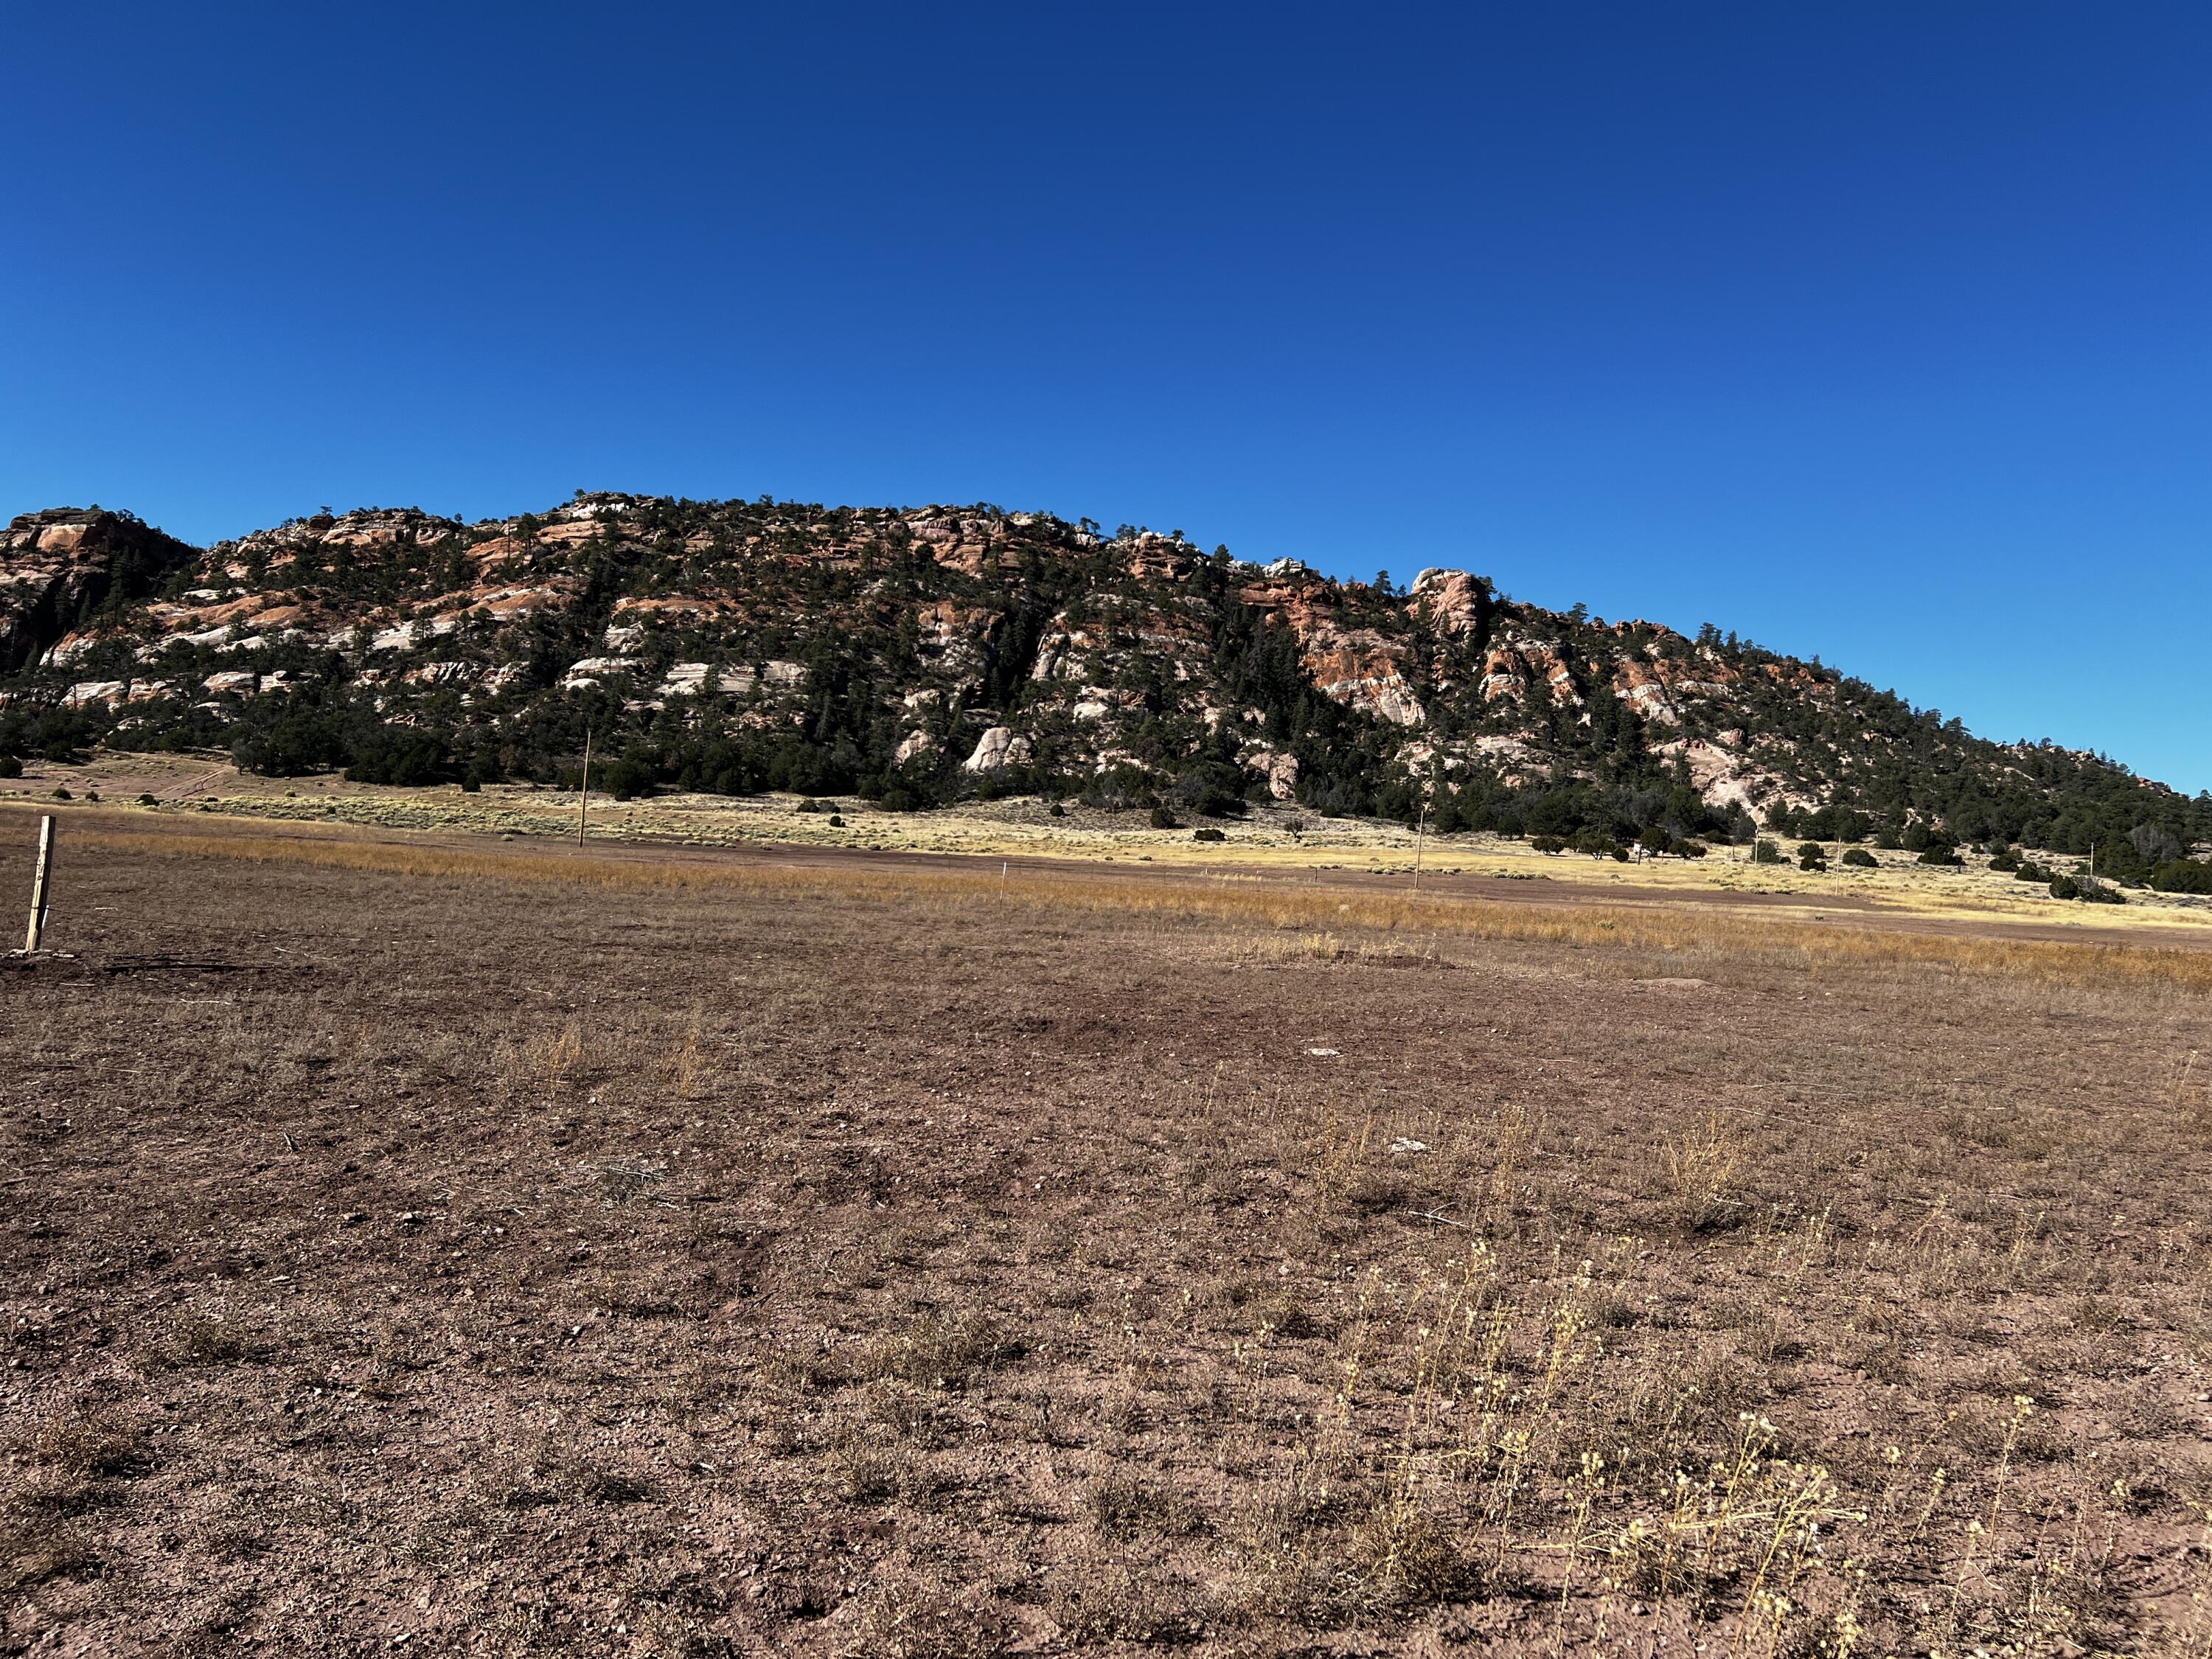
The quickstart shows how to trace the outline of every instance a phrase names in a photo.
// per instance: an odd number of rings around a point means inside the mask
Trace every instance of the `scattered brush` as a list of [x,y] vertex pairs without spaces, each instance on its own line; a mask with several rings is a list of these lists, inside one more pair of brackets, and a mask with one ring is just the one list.
[[974,1591],[957,1593],[936,1582],[902,1577],[877,1590],[862,1606],[848,1643],[840,1650],[844,1659],[990,1659],[1006,1651],[1009,1634],[1004,1613],[986,1595]]
[[1182,1495],[1163,1484],[1126,1471],[1113,1471],[1093,1480],[1084,1491],[1081,1507],[1096,1531],[1109,1540],[1127,1540],[1144,1536],[1186,1536],[1206,1530],[1205,1520]]
[[1691,1232],[1705,1231],[1735,1218],[1741,1205],[1733,1197],[1746,1153],[1740,1133],[1717,1108],[1711,1108],[1699,1123],[1662,1143],[1659,1164],[1669,1192],[1668,1215],[1676,1224]]
[[872,1350],[871,1369],[877,1376],[927,1389],[957,1391],[973,1382],[986,1371],[1019,1358],[1023,1349],[990,1316],[978,1312],[952,1310],[927,1311],[915,1317],[903,1334],[884,1341]]
[[188,1314],[178,1319],[171,1338],[159,1357],[174,1369],[227,1366],[255,1360],[264,1356],[267,1346],[256,1334],[234,1322],[216,1317]]
[[33,1435],[25,1448],[34,1460],[80,1479],[94,1479],[135,1473],[143,1456],[140,1439],[130,1425],[107,1410],[91,1408],[56,1414]]

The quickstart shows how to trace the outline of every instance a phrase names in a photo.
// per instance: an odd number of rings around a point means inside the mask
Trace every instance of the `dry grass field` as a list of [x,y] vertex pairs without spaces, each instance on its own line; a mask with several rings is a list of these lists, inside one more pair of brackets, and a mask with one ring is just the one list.
[[[9,1653],[1009,1654],[2212,1654],[2212,956],[2180,929],[2137,943],[1742,902],[1705,905],[1442,878],[1419,896],[1361,877],[804,856],[365,835],[193,815],[69,812],[50,957],[0,965],[1,1640]],[[27,817],[2,811],[0,892],[15,905]]]
[[[2135,890],[2124,908],[2091,907],[2051,899],[2044,885],[2019,883],[1971,854],[1963,870],[1923,867],[1907,852],[1875,852],[1877,868],[1802,872],[1793,864],[1752,866],[1747,848],[1717,846],[1706,860],[1614,860],[1536,854],[1525,841],[1475,834],[1424,838],[1395,823],[1324,818],[1290,803],[1256,807],[1244,818],[1216,823],[1222,842],[1195,842],[1191,830],[1153,830],[1141,811],[1102,811],[1069,802],[1057,818],[1035,797],[969,802],[920,813],[897,813],[848,797],[806,812],[799,795],[729,796],[669,793],[620,803],[595,793],[586,817],[591,843],[673,847],[776,846],[836,854],[917,854],[1317,877],[1411,875],[1418,859],[1426,876],[1470,875],[1541,883],[1571,898],[1640,894],[1689,900],[1743,893],[1798,902],[1808,912],[1869,909],[1936,920],[2003,920],[2064,930],[2193,929],[2212,945],[2212,898]],[[288,780],[240,773],[222,755],[100,753],[82,766],[33,761],[21,779],[0,780],[0,806],[50,803],[54,789],[163,820],[203,812],[368,833],[562,841],[574,836],[580,799],[575,791],[498,783],[478,791],[356,784],[334,774]]]

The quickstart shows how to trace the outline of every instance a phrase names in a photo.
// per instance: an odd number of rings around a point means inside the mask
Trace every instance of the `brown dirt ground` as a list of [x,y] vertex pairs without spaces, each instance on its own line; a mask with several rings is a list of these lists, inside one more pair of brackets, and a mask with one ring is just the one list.
[[750,886],[699,890],[342,868],[117,836],[71,859],[48,959],[0,967],[1,1632],[7,1652],[846,1654],[1559,1652],[2206,1652],[2212,1482],[2212,1001],[2185,984],[2079,982],[1959,961],[1828,957],[1733,932],[1671,948],[1362,927],[1281,927],[1138,905],[1160,878],[1126,872],[1129,904],[1009,902],[892,860],[843,887],[763,857]]

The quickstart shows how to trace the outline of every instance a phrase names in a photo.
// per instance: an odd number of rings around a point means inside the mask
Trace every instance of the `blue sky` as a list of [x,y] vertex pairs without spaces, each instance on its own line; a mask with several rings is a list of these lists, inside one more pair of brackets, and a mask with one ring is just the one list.
[[1993,735],[2091,746],[2191,791],[2212,787],[2206,647],[2212,560],[2212,10],[2199,5],[1650,3],[1405,7],[40,7],[11,15],[9,141],[0,148],[0,514],[97,500],[204,541],[326,506],[413,504],[476,516],[550,505],[580,487],[872,503],[981,501],[1147,526],[1350,575],[1462,565],[1534,602],[1729,629],[1840,666]]

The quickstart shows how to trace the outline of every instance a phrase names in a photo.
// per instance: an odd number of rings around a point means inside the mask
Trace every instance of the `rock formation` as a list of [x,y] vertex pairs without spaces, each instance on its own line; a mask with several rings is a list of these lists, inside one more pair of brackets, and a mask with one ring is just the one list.
[[1516,602],[1466,570],[1425,569],[1407,589],[1330,580],[1290,559],[1255,565],[1172,536],[981,507],[856,510],[768,501],[698,502],[602,493],[542,513],[470,524],[407,508],[316,514],[197,550],[120,513],[62,508],[15,518],[0,535],[0,752],[77,752],[88,744],[222,748],[263,770],[343,765],[389,781],[561,775],[586,724],[668,782],[703,789],[891,790],[921,802],[989,786],[1194,803],[1296,799],[1322,811],[1402,812],[1442,787],[1502,825],[1529,817],[1514,800],[1572,796],[1567,815],[1663,813],[1674,823],[1837,801],[1896,817],[1942,816],[1954,798],[2055,817],[2076,797],[2177,799],[2094,757],[1990,744],[1839,673],[1705,631],[1695,639],[1647,621],[1611,623]]

